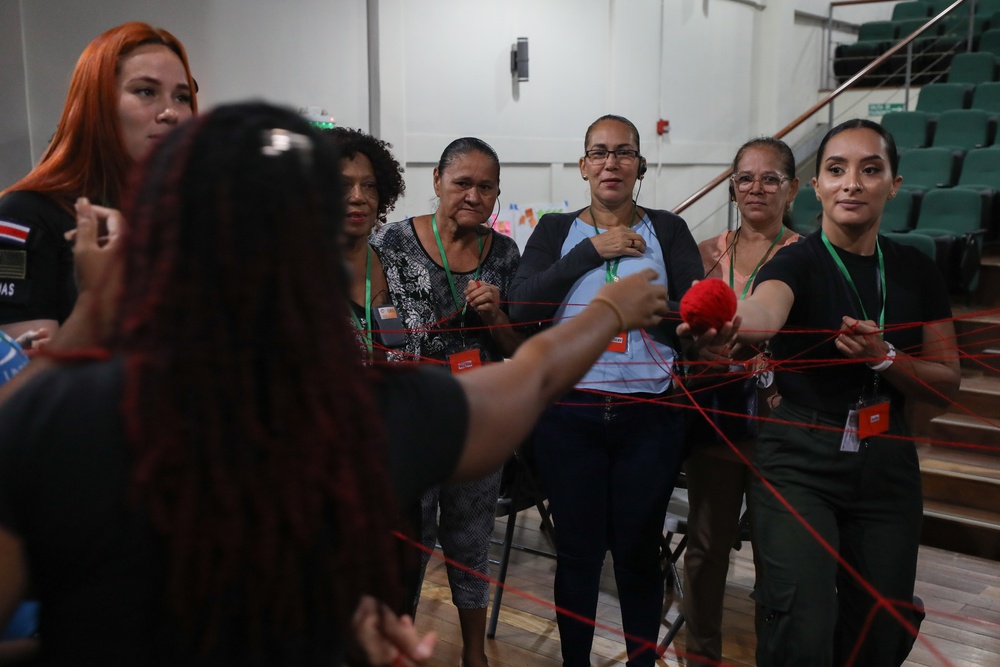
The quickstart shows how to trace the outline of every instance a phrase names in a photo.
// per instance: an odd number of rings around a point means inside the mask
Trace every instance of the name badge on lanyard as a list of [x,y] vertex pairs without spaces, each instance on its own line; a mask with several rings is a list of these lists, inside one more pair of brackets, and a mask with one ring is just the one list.
[[629,340],[627,332],[621,332],[612,338],[611,342],[606,349],[608,352],[621,353],[628,353],[628,344]]
[[448,360],[453,374],[457,374],[469,371],[481,366],[482,362],[479,348],[471,348],[466,350],[449,355]]
[[885,396],[876,396],[869,399],[863,399],[852,405],[849,411],[841,446],[841,451],[850,452],[857,452],[862,442],[873,436],[886,432],[890,424],[890,400]]

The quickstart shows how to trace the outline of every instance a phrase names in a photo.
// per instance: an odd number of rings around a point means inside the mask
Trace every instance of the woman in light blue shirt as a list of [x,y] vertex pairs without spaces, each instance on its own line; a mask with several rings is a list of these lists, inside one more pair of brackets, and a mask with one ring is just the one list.
[[[684,455],[685,413],[666,404],[677,356],[669,318],[659,326],[622,334],[567,396],[545,413],[534,434],[535,457],[555,521],[558,556],[554,600],[559,607],[589,619],[595,617],[601,571],[607,550],[612,552],[630,665],[653,665],[664,589],[658,557],[666,508]],[[543,215],[527,244],[511,288],[511,319],[518,323],[539,322],[546,325],[576,316],[604,284],[652,267],[668,291],[673,309],[693,281],[704,277],[699,252],[685,221],[670,212],[644,209],[632,198],[635,185],[647,171],[635,126],[624,117],[609,115],[596,120],[586,132],[584,156],[579,160],[581,177],[590,184],[591,205],[575,213]],[[564,666],[589,666],[594,626],[560,613],[558,617]]]

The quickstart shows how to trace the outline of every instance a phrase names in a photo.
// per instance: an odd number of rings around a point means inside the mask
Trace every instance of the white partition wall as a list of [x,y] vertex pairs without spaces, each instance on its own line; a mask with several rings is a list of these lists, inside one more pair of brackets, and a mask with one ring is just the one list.
[[[350,125],[368,122],[367,47],[364,0],[288,0],[282,3],[265,0],[130,0],[126,2],[115,0],[0,0],[0,11],[21,6],[21,26],[17,29],[24,34],[22,71],[26,72],[27,109],[22,109],[22,130],[30,135],[32,160],[38,160],[53,132],[64,101],[71,71],[84,46],[104,29],[132,20],[145,21],[170,31],[184,43],[200,88],[199,101],[204,108],[225,101],[257,97],[298,106],[320,105]],[[4,53],[0,68],[6,74],[9,63]]]
[[[604,113],[621,113],[637,123],[650,169],[638,198],[649,207],[672,208],[727,166],[737,146],[751,136],[774,132],[818,98],[825,34],[814,16],[826,16],[829,4],[821,0],[510,0],[500,3],[436,0],[178,0],[166,3],[152,0],[0,0],[0,149],[0,188],[12,183],[41,155],[59,117],[71,68],[84,45],[105,28],[130,20],[143,20],[169,29],[185,43],[199,84],[201,106],[255,96],[296,107],[319,106],[335,116],[339,124],[374,130],[393,144],[406,169],[407,195],[397,208],[396,217],[424,212],[432,205],[431,171],[447,141],[462,135],[477,135],[493,144],[503,161],[503,205],[568,201],[571,207],[584,206],[587,192],[576,168],[587,124]],[[725,225],[725,196],[717,193],[684,213],[699,239]],[[529,37],[530,79],[514,84],[509,69],[510,50],[518,37]],[[854,21],[888,17],[892,3],[860,8],[839,18]],[[670,133],[659,137],[655,125],[660,118],[670,120]]]

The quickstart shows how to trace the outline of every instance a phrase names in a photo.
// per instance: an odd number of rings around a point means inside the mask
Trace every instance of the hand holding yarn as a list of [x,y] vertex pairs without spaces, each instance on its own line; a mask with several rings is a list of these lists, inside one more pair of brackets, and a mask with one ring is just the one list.
[[736,316],[737,300],[735,293],[723,280],[711,278],[695,282],[680,301],[680,313],[683,320],[689,327],[693,334],[700,335],[711,329],[719,330]]

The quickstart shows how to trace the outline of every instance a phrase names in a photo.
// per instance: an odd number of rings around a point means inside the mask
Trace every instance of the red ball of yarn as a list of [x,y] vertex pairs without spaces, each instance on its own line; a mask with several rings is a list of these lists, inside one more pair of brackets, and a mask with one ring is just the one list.
[[715,278],[710,278],[695,283],[686,293],[680,303],[680,313],[684,322],[688,324],[693,332],[700,335],[711,328],[717,329],[734,318],[737,308],[737,299],[735,293],[725,281]]

